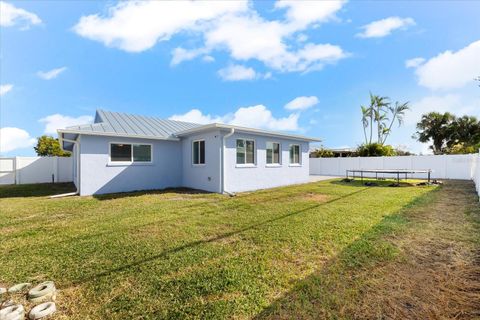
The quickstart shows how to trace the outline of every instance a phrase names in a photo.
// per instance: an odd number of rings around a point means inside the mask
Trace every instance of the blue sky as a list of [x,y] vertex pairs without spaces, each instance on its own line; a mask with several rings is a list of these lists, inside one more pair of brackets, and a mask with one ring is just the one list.
[[54,133],[57,128],[91,121],[96,108],[198,122],[218,121],[275,130],[284,130],[321,138],[326,147],[353,147],[363,142],[363,132],[360,120],[360,105],[367,104],[369,92],[390,97],[394,101],[411,101],[412,111],[407,114],[404,126],[394,130],[387,143],[417,152],[426,152],[427,146],[415,142],[411,137],[422,113],[435,110],[480,116],[480,89],[473,79],[480,74],[480,1],[387,1],[276,1],[127,2],[65,1],[5,1],[0,4],[0,135],[2,155],[33,155],[32,143],[39,135]]

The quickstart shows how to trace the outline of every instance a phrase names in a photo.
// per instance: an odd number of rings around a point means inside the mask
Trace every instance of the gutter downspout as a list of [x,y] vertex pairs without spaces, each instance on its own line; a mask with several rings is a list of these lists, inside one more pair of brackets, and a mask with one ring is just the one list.
[[74,144],[76,148],[75,156],[77,157],[75,170],[77,171],[77,181],[76,190],[75,192],[53,195],[49,197],[50,199],[70,196],[79,195],[80,190],[78,185],[80,185],[79,168],[80,168],[79,161],[79,152],[78,148],[79,146],[78,141],[74,140],[67,139],[61,138],[60,141],[60,145],[63,151],[63,141],[69,142]]
[[233,135],[236,129],[232,128],[231,128],[229,133],[223,136],[222,140],[221,157],[221,193],[223,194],[225,193],[231,196],[233,196],[233,194],[225,190],[225,145],[226,139]]

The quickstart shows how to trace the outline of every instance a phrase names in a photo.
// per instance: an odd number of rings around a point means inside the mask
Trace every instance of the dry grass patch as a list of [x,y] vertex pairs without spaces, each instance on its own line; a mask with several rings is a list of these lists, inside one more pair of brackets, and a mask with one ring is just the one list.
[[303,199],[308,201],[323,202],[330,200],[330,197],[327,195],[323,194],[311,193],[307,193],[306,195],[302,196]]
[[403,253],[403,258],[376,270],[371,283],[359,307],[360,314],[365,318],[377,318],[387,315],[400,319],[472,319],[480,317],[480,237],[479,232],[480,210],[469,182],[449,182],[440,193],[436,201],[432,206],[413,210],[408,216],[413,227],[405,234],[391,239],[399,245]]

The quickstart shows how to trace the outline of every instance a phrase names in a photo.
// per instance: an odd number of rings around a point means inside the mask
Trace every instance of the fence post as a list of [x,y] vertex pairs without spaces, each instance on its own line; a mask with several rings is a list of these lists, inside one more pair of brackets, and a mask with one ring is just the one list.
[[54,176],[52,180],[53,180],[53,183],[58,182],[58,157],[56,156],[54,156],[52,166],[53,164],[53,169],[52,171]]
[[14,161],[14,170],[15,184],[21,184],[21,178],[20,171],[18,171],[18,167],[19,157],[17,156],[15,156]]

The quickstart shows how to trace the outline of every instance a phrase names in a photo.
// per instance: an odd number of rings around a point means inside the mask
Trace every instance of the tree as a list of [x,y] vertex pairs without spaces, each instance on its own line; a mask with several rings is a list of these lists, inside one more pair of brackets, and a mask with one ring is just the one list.
[[[397,120],[400,127],[403,123],[403,118],[406,111],[410,109],[407,101],[404,103],[395,102],[394,106],[391,105],[388,97],[370,94],[370,105],[367,107],[361,105],[362,119],[362,123],[364,131],[365,144],[373,144],[373,130],[376,122],[377,139],[376,144],[384,145],[392,130],[393,125]],[[370,127],[370,134],[368,139],[367,135],[367,128]]]
[[447,112],[443,114],[436,112],[430,112],[430,113],[422,115],[421,121],[416,124],[417,131],[414,138],[423,143],[427,143],[432,141],[432,146],[430,146],[434,154],[441,154],[446,152],[447,147],[450,142],[452,133],[452,124],[455,119],[454,115]]
[[327,158],[334,157],[334,153],[333,152],[329,150],[324,148],[325,147],[321,147],[311,152],[310,155],[311,158]]
[[388,145],[384,145],[377,143],[368,143],[359,146],[356,151],[357,155],[363,157],[372,157],[389,156],[393,156],[397,155],[396,152],[392,146]]
[[480,143],[480,121],[475,117],[466,115],[458,118],[455,118],[451,125],[451,137],[449,143],[449,148],[457,144],[462,144],[465,148],[472,147]]
[[386,141],[386,140],[391,132],[392,127],[396,119],[398,123],[399,128],[403,123],[404,116],[406,111],[410,110],[409,103],[410,102],[400,103],[397,101],[393,107],[392,106],[388,106],[388,108],[392,115],[392,118],[390,123],[387,129],[383,131],[384,138],[382,142],[383,145]]
[[422,120],[417,125],[417,131],[415,137],[418,141],[426,143],[432,141],[433,145],[430,147],[436,155],[444,153],[453,154],[475,153],[480,145],[480,121],[475,117],[466,115],[461,117],[456,117],[448,112],[443,114],[435,112],[431,112],[422,116]]
[[60,148],[59,140],[50,136],[44,135],[40,137],[39,137],[37,141],[37,145],[34,148],[38,156],[51,156],[70,157],[72,153],[64,151]]

